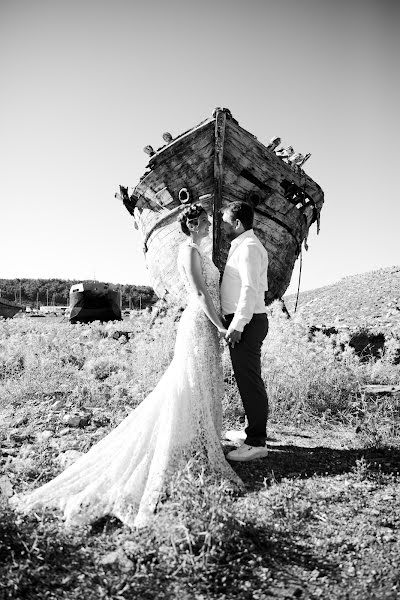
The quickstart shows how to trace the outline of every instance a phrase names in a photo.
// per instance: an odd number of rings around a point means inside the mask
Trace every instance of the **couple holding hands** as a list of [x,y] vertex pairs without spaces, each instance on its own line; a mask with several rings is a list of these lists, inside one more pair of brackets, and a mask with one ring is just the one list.
[[[266,429],[268,410],[268,398],[261,375],[261,347],[269,329],[263,294],[268,288],[268,254],[252,230],[254,214],[252,207],[245,202],[233,201],[222,212],[222,227],[231,245],[221,284],[219,270],[199,246],[209,235],[210,220],[200,203],[184,208],[178,219],[187,239],[179,248],[177,265],[187,293],[187,305],[179,322],[173,358],[154,390],[111,432],[58,476],[30,493],[14,496],[10,503],[18,510],[27,512],[41,508],[56,508],[63,511],[67,525],[90,523],[106,515],[113,515],[130,527],[144,526],[149,522],[175,474],[188,466],[206,475],[209,480],[225,480],[239,487],[243,484],[227,461],[248,461],[267,456]],[[246,439],[242,445],[224,456],[220,441],[224,387],[221,356],[220,335],[228,342],[234,374],[247,418]]]

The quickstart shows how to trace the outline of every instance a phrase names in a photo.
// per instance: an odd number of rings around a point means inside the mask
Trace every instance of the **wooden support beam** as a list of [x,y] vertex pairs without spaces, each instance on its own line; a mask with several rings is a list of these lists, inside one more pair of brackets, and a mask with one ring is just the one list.
[[400,393],[400,385],[380,385],[371,384],[362,386],[362,391],[367,394],[376,395],[384,394],[387,395],[391,395],[396,393]]
[[215,118],[215,141],[214,164],[214,193],[213,216],[213,261],[220,271],[222,267],[220,254],[221,240],[221,226],[222,218],[220,210],[222,206],[223,178],[223,158],[226,118],[226,113],[222,110],[217,110]]

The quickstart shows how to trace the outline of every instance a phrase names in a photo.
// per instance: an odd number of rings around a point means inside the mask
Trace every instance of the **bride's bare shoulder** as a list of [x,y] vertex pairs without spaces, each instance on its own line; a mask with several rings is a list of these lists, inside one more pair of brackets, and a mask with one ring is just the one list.
[[185,242],[180,245],[179,250],[179,254],[186,256],[190,256],[194,253],[201,254],[200,248],[195,244],[190,242]]
[[192,268],[191,265],[195,264],[200,263],[201,254],[200,250],[195,244],[186,242],[180,245],[178,256],[178,263],[182,266],[187,270]]

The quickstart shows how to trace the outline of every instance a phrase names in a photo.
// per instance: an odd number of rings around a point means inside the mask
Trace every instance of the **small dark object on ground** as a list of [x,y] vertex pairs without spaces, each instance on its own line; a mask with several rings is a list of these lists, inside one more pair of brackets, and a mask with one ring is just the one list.
[[126,331],[120,331],[116,330],[112,335],[112,338],[117,340],[124,335],[127,341],[132,337],[134,336],[134,332]]

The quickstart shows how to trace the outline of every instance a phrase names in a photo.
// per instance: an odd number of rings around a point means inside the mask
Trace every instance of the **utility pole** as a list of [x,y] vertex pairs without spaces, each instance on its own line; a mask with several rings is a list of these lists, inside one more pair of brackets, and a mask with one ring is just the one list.
[[39,293],[37,290],[36,303],[36,310],[39,310]]
[[49,304],[49,292],[47,288],[46,289],[46,293],[47,307]]
[[139,307],[140,311],[142,307],[142,301],[141,303],[142,297],[140,293],[139,295]]
[[22,282],[20,278],[19,285],[19,303],[21,306],[22,302]]

